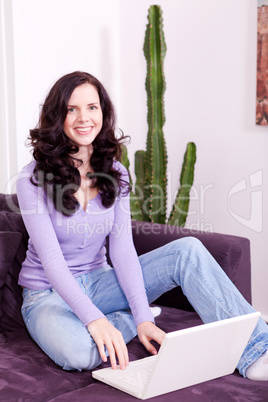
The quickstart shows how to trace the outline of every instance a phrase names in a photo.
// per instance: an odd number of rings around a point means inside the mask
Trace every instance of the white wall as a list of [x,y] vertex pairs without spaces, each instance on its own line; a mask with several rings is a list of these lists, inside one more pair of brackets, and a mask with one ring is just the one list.
[[[197,148],[197,157],[195,181],[188,223],[189,227],[248,237],[251,241],[253,296],[253,304],[268,321],[268,299],[267,295],[268,271],[265,253],[268,235],[267,223],[268,219],[267,200],[268,196],[267,171],[268,128],[255,126],[255,120],[257,0],[158,0],[164,12],[164,28],[167,45],[167,54],[165,60],[165,72],[167,87],[165,98],[166,122],[164,129],[168,148],[169,192],[169,210],[177,188],[184,150],[188,141],[195,141]],[[18,170],[31,159],[29,151],[24,145],[28,132],[37,122],[39,106],[52,83],[62,74],[78,69],[89,71],[97,76],[107,87],[117,108],[119,125],[132,139],[129,149],[132,171],[134,151],[145,148],[147,130],[145,81],[146,65],[142,50],[148,7],[155,2],[148,0],[101,0],[97,2],[92,0],[0,0],[0,4],[5,6],[1,12],[9,22],[1,31],[1,41],[4,33],[9,46],[4,50],[2,45],[0,64],[2,69],[7,65],[11,66],[6,94],[12,99],[13,93],[15,102],[6,103],[2,90],[0,98],[4,108],[1,112],[1,130],[4,134],[3,121],[12,126],[12,135],[1,136],[1,168],[7,164],[7,155],[2,145],[9,149],[8,156]],[[2,176],[0,191],[5,191],[8,175],[14,173],[14,166]],[[15,135],[17,147],[12,139]]]
[[[251,242],[253,301],[254,307],[261,310],[264,317],[268,320],[268,298],[267,294],[268,268],[266,253],[268,234],[268,188],[267,175],[268,127],[259,127],[255,125],[256,61],[257,31],[257,1],[245,0],[157,0],[163,9],[164,29],[167,46],[167,53],[164,64],[167,87],[165,98],[166,122],[164,129],[168,149],[169,193],[169,210],[177,190],[183,155],[187,142],[194,141],[197,146],[197,158],[194,186],[187,225],[191,228],[197,228],[247,237]],[[142,50],[148,6],[155,3],[149,0],[129,2],[121,0],[121,45],[122,93],[121,124],[126,134],[131,134],[130,155],[133,169],[133,154],[138,149],[145,148],[147,128],[146,121],[146,95],[144,87],[146,67]]]
[[[12,158],[17,159],[17,171],[32,159],[28,149],[24,146],[29,133],[29,129],[34,127],[37,123],[39,115],[39,107],[52,84],[62,75],[77,70],[89,71],[94,74],[103,82],[114,99],[117,109],[119,109],[120,76],[119,45],[119,5],[118,1],[103,0],[99,2],[80,0],[46,0],[42,1],[30,0],[1,0],[4,5],[4,19],[10,16],[10,9],[12,10],[13,28],[7,35],[7,49],[11,45],[14,49],[13,80],[16,92],[15,103],[12,108],[7,108],[6,113],[10,122],[15,120],[17,144],[12,147]],[[5,183],[1,182],[1,191],[4,190]],[[14,179],[9,187],[13,186]]]

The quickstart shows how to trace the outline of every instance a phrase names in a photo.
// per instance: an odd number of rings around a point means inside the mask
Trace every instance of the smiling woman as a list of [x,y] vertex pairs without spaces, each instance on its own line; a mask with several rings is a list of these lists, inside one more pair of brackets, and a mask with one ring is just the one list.
[[[165,336],[164,332],[154,324],[154,317],[148,305],[161,295],[176,286],[181,286],[183,292],[205,323],[250,313],[254,311],[200,241],[190,237],[173,241],[159,248],[138,257],[132,238],[128,171],[120,162],[121,139],[115,137],[115,116],[109,96],[99,81],[87,73],[76,72],[61,78],[52,88],[44,103],[38,127],[29,132],[35,160],[23,169],[17,180],[17,192],[20,209],[29,237],[28,250],[19,275],[19,283],[23,288],[22,315],[31,336],[36,342],[54,361],[65,369],[90,370],[109,357],[112,368],[117,368],[117,360],[121,369],[125,369],[129,361],[126,344],[137,335],[144,346],[152,354],[158,353],[151,341],[161,344]],[[253,379],[268,380],[268,335],[266,323],[260,319],[237,366],[241,374]],[[109,242],[109,255],[113,268],[109,264],[106,254],[106,240],[108,236]],[[92,173],[88,180],[88,170]],[[250,367],[249,376],[246,370]]]

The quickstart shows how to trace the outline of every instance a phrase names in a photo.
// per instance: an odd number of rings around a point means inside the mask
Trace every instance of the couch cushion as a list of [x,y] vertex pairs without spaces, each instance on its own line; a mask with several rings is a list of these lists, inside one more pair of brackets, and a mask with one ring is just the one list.
[[13,232],[6,232],[0,231],[0,289],[2,288],[5,282],[6,276],[11,264],[12,264],[15,257],[22,237],[21,233]]
[[22,288],[18,284],[18,278],[22,263],[25,258],[25,249],[21,241],[14,260],[7,274],[5,283],[2,289],[2,300],[1,304],[2,314],[2,318],[0,323],[0,327],[4,328],[6,332],[7,331],[13,331],[19,328],[24,327],[24,324],[21,313],[22,297]]
[[[1,270],[2,272],[3,283],[1,287],[1,316],[0,326],[6,330],[4,331],[10,331],[20,327],[24,326],[20,311],[22,300],[22,290],[18,283],[18,277],[22,263],[25,259],[28,241],[28,236],[21,216],[19,213],[4,211],[0,211],[0,231],[3,232],[9,233],[8,238],[6,236],[2,235],[3,242],[2,247],[6,254],[5,264]],[[10,253],[13,249],[14,254]]]
[[22,234],[17,232],[5,232],[1,231],[0,234],[0,318],[1,320],[2,312],[1,308],[2,302],[2,289],[6,282],[7,275],[13,264],[20,244],[21,242]]
[[17,196],[16,194],[0,194],[0,211],[4,210],[7,211],[18,213],[19,212],[19,208]]
[[0,211],[0,231],[19,232],[22,234],[22,241],[26,248],[27,247],[28,241],[28,234],[25,227],[23,220],[20,214],[18,213],[7,211],[2,211],[4,210]]

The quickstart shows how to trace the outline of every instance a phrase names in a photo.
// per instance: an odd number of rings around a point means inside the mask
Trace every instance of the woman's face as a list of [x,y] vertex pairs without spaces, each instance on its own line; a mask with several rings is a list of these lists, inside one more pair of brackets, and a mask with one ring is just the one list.
[[96,87],[88,83],[85,83],[75,88],[68,102],[67,113],[63,128],[66,136],[72,140],[79,148],[84,147],[90,147],[92,143],[101,130],[103,121],[103,116],[100,104],[99,96]]

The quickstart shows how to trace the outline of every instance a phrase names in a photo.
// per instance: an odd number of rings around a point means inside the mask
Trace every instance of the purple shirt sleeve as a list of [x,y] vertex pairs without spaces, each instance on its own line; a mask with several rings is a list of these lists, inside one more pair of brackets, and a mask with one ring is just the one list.
[[[150,310],[147,297],[145,290],[143,276],[141,268],[133,242],[132,233],[129,195],[126,196],[120,196],[120,200],[116,203],[114,225],[109,236],[109,243],[110,257],[114,267],[120,285],[128,300],[136,325],[138,325],[145,321],[155,321]],[[120,163],[120,169],[122,174],[122,178],[127,182],[129,179],[127,171]]]

